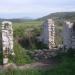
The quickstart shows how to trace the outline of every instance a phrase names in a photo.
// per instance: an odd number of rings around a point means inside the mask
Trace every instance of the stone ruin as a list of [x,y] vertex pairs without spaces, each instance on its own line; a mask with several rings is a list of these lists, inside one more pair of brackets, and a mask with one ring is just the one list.
[[64,23],[63,36],[63,44],[65,49],[69,49],[70,48],[75,49],[75,23],[70,21],[65,21]]
[[51,49],[55,47],[55,25],[53,20],[52,19],[48,19],[48,26],[49,36],[48,41],[49,39],[49,49]]
[[8,21],[4,21],[3,20],[1,29],[1,33],[2,39],[1,37],[2,41],[1,39],[2,43],[2,44],[3,58],[3,64],[7,64],[8,62],[8,56],[9,54],[14,55],[13,46],[13,32],[12,23]]
[[55,25],[54,20],[50,19],[49,19],[45,22],[44,23],[42,27],[43,30],[41,36],[40,35],[39,40],[43,42],[43,43],[48,45],[48,47],[50,50],[54,48],[55,46]]
[[[0,47],[0,52],[4,53],[3,54],[3,64],[7,64],[8,62],[8,57],[11,53],[11,55],[15,55],[13,49],[13,32],[12,23],[9,21],[4,21],[3,20],[2,25],[0,28],[1,32],[0,30],[0,42],[1,40]],[[43,25],[43,31],[41,35],[39,40],[43,42],[43,43],[48,45],[48,46],[51,51],[54,47],[55,49],[56,44],[55,46],[55,24],[53,20],[52,19],[48,19]],[[63,43],[64,47],[68,48],[66,49],[73,48],[75,49],[75,23],[67,21],[66,20],[64,24],[63,35]],[[45,55],[45,52],[44,53]]]

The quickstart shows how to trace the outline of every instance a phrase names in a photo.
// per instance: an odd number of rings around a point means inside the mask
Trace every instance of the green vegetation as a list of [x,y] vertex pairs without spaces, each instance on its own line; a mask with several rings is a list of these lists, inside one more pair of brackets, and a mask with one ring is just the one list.
[[15,21],[13,25],[14,33],[14,37],[21,36],[19,37],[23,36],[21,37],[25,36],[25,33],[27,29],[32,28],[38,31],[40,31],[40,27],[43,22],[44,21],[29,21],[25,22],[19,22],[21,23],[16,22],[15,24]]
[[75,75],[75,56],[71,54],[73,56],[69,56],[69,53],[65,53],[67,54],[59,54],[56,58],[55,56],[56,60],[56,61],[60,61],[60,63],[58,63],[55,67],[51,69],[52,68],[45,69],[41,68],[43,69],[35,69],[37,68],[33,69],[35,68],[31,69],[22,70],[16,69],[17,70],[12,69],[8,69],[3,71],[0,71],[0,75]]
[[24,22],[16,23],[18,22],[14,23],[16,22],[13,23],[14,37],[14,48],[15,56],[14,57],[10,56],[8,57],[10,58],[9,62],[13,62],[19,65],[25,64],[26,63],[30,63],[34,61],[36,61],[32,59],[30,55],[27,54],[28,50],[29,52],[33,50],[37,50],[37,49],[45,47],[46,46],[41,43],[38,43],[36,40],[36,38],[40,35],[41,31],[41,26],[43,22],[44,21],[26,21],[28,22]]
[[12,62],[18,65],[22,65],[28,63],[30,63],[34,60],[31,60],[31,59],[27,54],[25,49],[20,46],[16,41],[14,47],[15,56],[11,56],[10,54],[9,59],[10,59],[9,62]]
[[0,64],[3,64],[3,53],[0,53]]

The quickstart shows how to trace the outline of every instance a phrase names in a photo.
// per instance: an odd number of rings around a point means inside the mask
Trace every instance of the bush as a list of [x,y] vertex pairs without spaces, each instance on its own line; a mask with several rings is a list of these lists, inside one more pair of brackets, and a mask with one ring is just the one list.
[[70,48],[67,53],[69,57],[74,57],[75,55],[75,49]]
[[13,62],[17,64],[18,65],[27,64],[25,63],[30,63],[32,61],[29,56],[28,54],[27,56],[25,49],[20,46],[16,41],[14,44],[14,48],[15,56],[13,57],[14,56],[9,56],[10,60],[10,62]]

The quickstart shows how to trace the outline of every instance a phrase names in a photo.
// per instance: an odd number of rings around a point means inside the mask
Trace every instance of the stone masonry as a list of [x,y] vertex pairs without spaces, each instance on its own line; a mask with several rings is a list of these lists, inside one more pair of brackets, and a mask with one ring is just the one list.
[[66,21],[64,23],[63,36],[63,42],[64,48],[69,49],[70,48],[75,49],[75,23],[74,22]]
[[48,45],[49,49],[53,49],[55,46],[55,25],[53,20],[52,19],[48,19],[43,25],[43,29],[42,27],[43,31],[40,37],[40,41],[44,42],[43,43]]
[[13,34],[12,23],[8,21],[4,21],[3,23],[2,21],[2,43],[3,57],[3,64],[7,64],[8,62],[8,55],[11,54],[13,55],[14,54],[13,47]]

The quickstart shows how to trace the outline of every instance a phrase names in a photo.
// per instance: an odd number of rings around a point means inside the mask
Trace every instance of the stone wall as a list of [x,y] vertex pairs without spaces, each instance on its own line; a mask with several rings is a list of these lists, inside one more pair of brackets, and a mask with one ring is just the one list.
[[49,49],[51,49],[55,47],[55,25],[53,20],[51,19],[49,19],[45,22],[44,23],[42,26],[42,33],[40,37],[42,42],[43,42],[43,43],[48,45]]
[[64,23],[63,36],[63,44],[66,49],[73,48],[75,49],[75,27],[73,26],[75,26],[74,22],[66,21]]
[[14,54],[13,47],[13,34],[12,23],[8,21],[4,21],[3,23],[2,21],[2,32],[1,30],[2,36],[2,44],[3,56],[3,62],[4,64],[8,63],[8,55],[10,54]]

